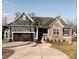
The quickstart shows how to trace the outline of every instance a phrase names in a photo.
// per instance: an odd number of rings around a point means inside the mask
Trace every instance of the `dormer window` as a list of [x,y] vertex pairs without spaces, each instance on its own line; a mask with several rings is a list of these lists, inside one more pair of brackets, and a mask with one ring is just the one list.
[[23,20],[26,20],[26,16],[24,14],[23,16]]

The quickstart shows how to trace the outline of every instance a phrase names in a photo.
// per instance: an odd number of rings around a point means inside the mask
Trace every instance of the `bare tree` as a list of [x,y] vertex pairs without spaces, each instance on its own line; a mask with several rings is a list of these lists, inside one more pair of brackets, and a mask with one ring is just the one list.
[[35,12],[33,12],[29,13],[30,16],[33,17],[36,15]]
[[6,26],[8,23],[7,24],[8,20],[7,17],[3,17],[2,20],[2,26]]
[[7,27],[8,29],[7,24],[8,24],[7,21],[8,21],[7,17],[3,17],[2,20],[2,39],[4,39],[4,32]]
[[21,13],[20,12],[16,12],[15,15],[16,17],[15,18],[19,16]]
[[71,28],[72,28],[72,32],[76,32],[77,34],[77,19],[76,18],[72,20],[68,20],[68,23]]

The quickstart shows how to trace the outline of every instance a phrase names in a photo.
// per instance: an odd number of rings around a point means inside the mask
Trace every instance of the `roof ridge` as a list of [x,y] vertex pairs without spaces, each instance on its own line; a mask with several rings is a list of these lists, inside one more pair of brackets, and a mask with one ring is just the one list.
[[52,18],[54,17],[50,17],[42,16],[32,16],[35,17],[46,18]]

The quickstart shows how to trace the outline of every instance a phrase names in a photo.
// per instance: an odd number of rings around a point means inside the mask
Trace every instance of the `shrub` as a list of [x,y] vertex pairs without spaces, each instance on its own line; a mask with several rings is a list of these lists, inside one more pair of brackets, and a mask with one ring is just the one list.
[[44,42],[49,42],[49,38],[47,37],[43,39],[46,41]]
[[58,42],[61,42],[59,39]]
[[55,41],[56,42],[57,42],[56,38]]
[[63,39],[62,43],[63,41],[63,43],[67,41],[64,39]]
[[9,42],[12,42],[12,39],[9,39]]

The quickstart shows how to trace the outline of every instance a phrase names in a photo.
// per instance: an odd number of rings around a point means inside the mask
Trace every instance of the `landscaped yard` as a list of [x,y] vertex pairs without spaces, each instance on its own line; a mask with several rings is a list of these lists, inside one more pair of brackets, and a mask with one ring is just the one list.
[[67,44],[54,43],[54,45],[53,43],[51,47],[54,48],[58,49],[65,53],[66,54],[72,59],[77,59],[77,45],[73,44],[69,44],[65,43]]
[[15,51],[10,49],[4,48],[2,50],[2,59],[5,59],[12,55],[14,52]]

